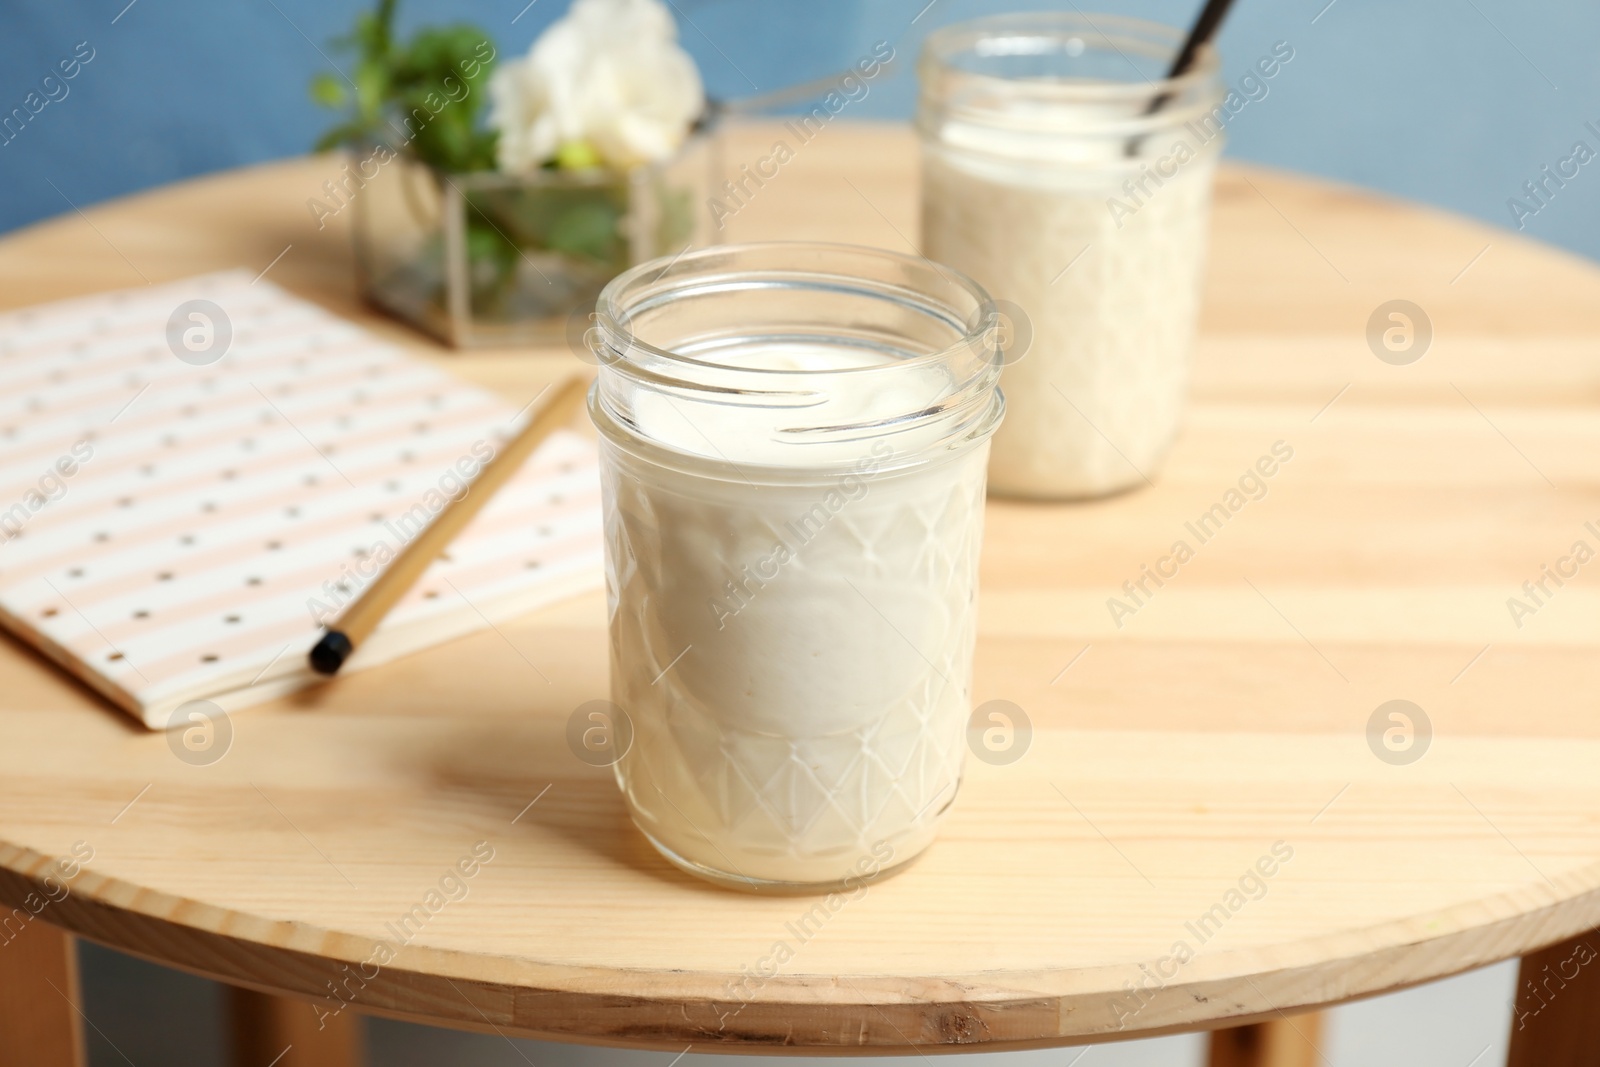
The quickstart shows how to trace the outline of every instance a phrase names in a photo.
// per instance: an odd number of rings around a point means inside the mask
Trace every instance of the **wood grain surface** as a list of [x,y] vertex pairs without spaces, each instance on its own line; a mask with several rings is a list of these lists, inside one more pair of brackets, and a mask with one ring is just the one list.
[[321,1016],[307,1010],[301,1001],[233,986],[229,991],[229,1007],[235,1067],[360,1067],[366,1060],[360,1016],[354,1010]]
[[[237,718],[225,757],[196,766],[10,641],[0,646],[0,901],[15,905],[79,841],[94,855],[41,917],[120,949],[259,989],[305,997],[307,1013],[370,1011],[489,1031],[639,1047],[887,1052],[1061,1044],[1249,1022],[1406,986],[1531,951],[1600,925],[1600,562],[1581,568],[1516,625],[1506,602],[1600,526],[1600,270],[1512,235],[1348,189],[1238,165],[1221,174],[1204,322],[1188,424],[1157,486],[1086,506],[990,505],[983,571],[975,700],[1013,701],[1033,723],[1029,749],[1009,766],[973,761],[939,842],[910,869],[853,899],[763,898],[722,891],[674,871],[629,825],[610,773],[581,764],[564,741],[568,715],[606,693],[604,598],[590,596]],[[19,304],[238,265],[266,269],[276,282],[376,328],[519,402],[579,364],[566,351],[446,353],[363,310],[352,290],[345,211],[319,232],[305,204],[336,164],[325,159],[276,164],[179,185],[39,225],[0,242],[0,302]],[[813,140],[728,223],[728,238],[830,238],[906,249],[915,238],[915,145],[904,128],[833,126]],[[1119,628],[1106,605],[1281,440],[1294,457]],[[1365,339],[1371,313],[1391,299],[1414,300],[1432,321],[1432,347],[1408,367],[1380,362]],[[1368,743],[1369,719],[1390,700],[1413,701],[1431,724],[1425,755],[1409,764],[1381,758]],[[763,156],[781,131],[755,127],[729,137],[728,164]]]
[[1318,1067],[1324,1016],[1319,1011],[1296,1016],[1284,1015],[1253,1024],[1212,1031],[1209,1042],[1207,1067]]
[[1586,1067],[1600,1061],[1600,947],[1600,932],[1592,931],[1525,956],[1520,964],[1507,1067]]
[[82,1004],[75,941],[68,933],[44,922],[29,922],[20,928],[15,921],[4,925],[8,936],[0,945],[0,1063],[0,1067],[83,1067],[86,1063]]

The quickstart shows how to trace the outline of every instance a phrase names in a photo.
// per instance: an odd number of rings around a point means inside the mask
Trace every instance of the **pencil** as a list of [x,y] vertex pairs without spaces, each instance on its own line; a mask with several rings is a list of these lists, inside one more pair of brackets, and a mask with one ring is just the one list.
[[589,382],[583,377],[573,377],[554,386],[548,399],[513,440],[487,462],[464,494],[448,504],[416,538],[406,545],[371,585],[331,624],[308,655],[310,666],[318,673],[332,676],[461,530],[520,467],[537,446],[556,430],[568,423],[586,395]]

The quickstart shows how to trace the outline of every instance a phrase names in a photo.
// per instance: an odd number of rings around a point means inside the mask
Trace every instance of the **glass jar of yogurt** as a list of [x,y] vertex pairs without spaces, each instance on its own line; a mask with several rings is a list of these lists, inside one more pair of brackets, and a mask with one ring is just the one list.
[[601,440],[612,698],[631,721],[633,741],[615,768],[633,820],[665,856],[686,870],[725,884],[761,889],[856,885],[910,860],[928,845],[960,779],[969,711],[977,577],[989,440],[1002,415],[995,305],[970,279],[917,258],[847,245],[763,244],[712,248],[637,266],[605,287],[588,340],[601,366],[589,406]]
[[1032,336],[1009,351],[1003,378],[1009,415],[993,441],[989,487],[998,494],[1047,499],[1094,497],[1146,482],[1156,476],[1178,428],[1186,396],[1204,265],[1213,176],[1225,120],[1216,53],[1207,46],[1186,75],[1164,78],[1183,35],[1163,26],[1106,15],[1034,13],[994,17],[944,28],[928,37],[920,62],[919,126],[923,143],[923,252],[972,276],[1001,303],[1021,310],[1013,327]]

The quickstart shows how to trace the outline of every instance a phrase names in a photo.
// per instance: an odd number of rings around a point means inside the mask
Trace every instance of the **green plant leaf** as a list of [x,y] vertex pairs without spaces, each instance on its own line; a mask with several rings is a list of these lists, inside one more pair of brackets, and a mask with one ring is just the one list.
[[347,119],[325,133],[317,142],[319,149],[343,143],[382,141],[443,172],[462,173],[494,168],[497,133],[484,128],[481,119],[488,94],[482,90],[492,64],[482,56],[493,55],[493,42],[481,28],[465,23],[419,29],[407,42],[399,42],[392,31],[397,0],[380,0],[375,10],[358,15],[351,33],[337,43],[356,54],[353,93],[332,73],[319,74],[311,84],[311,97],[322,106],[352,108]]
[[335,108],[344,106],[347,96],[343,80],[335,75],[324,72],[317,75],[311,80],[310,91],[313,101],[322,107]]
[[549,229],[547,240],[548,247],[553,250],[602,261],[611,259],[616,253],[619,242],[618,223],[621,214],[612,204],[601,202],[574,203],[556,216]]
[[375,124],[388,94],[391,80],[389,70],[385,64],[379,60],[370,58],[361,60],[356,69],[355,78],[358,111],[364,120]]
[[364,141],[366,134],[366,127],[356,122],[348,122],[336,126],[324,132],[313,145],[313,152],[324,152],[345,145],[355,144]]
[[[406,74],[419,80],[438,85],[447,75],[462,79],[466,75],[462,68],[467,60],[477,58],[477,50],[490,39],[484,31],[470,24],[455,24],[451,26],[423,28],[414,35],[405,50],[403,68]],[[481,78],[483,65],[480,60],[478,74]]]

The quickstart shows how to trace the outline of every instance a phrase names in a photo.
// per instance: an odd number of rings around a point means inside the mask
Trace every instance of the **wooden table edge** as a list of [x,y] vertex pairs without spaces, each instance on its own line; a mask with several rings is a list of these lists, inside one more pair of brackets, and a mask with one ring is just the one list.
[[[742,1004],[728,992],[732,974],[568,965],[408,946],[399,961],[362,971],[373,941],[286,921],[260,924],[318,950],[291,948],[226,930],[227,919],[207,925],[168,917],[186,911],[225,915],[220,909],[142,888],[86,869],[37,917],[96,943],[207,978],[308,1001],[308,1011],[340,1013],[347,993],[350,1010],[443,1026],[572,1043],[681,1051],[687,1042],[704,1051],[805,1050],[808,1054],[1027,1049],[1138,1038],[1240,1025],[1396,991],[1527,954],[1600,927],[1599,862],[1562,877],[1584,886],[1535,910],[1519,910],[1512,892],[1481,898],[1432,916],[1416,916],[1371,927],[1353,942],[1350,930],[1303,942],[1205,955],[1207,974],[1184,978],[1181,970],[1146,1003],[1109,992],[1139,975],[1138,964],[1057,972],[992,972],[923,978],[789,974],[767,980]],[[0,905],[22,908],[29,897],[48,900],[43,874],[57,858],[0,842]],[[1382,947],[1327,957],[1316,945],[1336,937],[1345,945],[1384,942]],[[1458,928],[1430,938],[1396,936],[1449,917]],[[1318,960],[1265,967],[1242,965],[1266,952]],[[1512,915],[1461,926],[1463,911],[1494,911],[1496,903]],[[1132,1025],[1115,1027],[1114,1000],[1131,1012]],[[484,976],[486,960],[497,962],[506,973]],[[1071,989],[1099,974],[1093,988]]]

